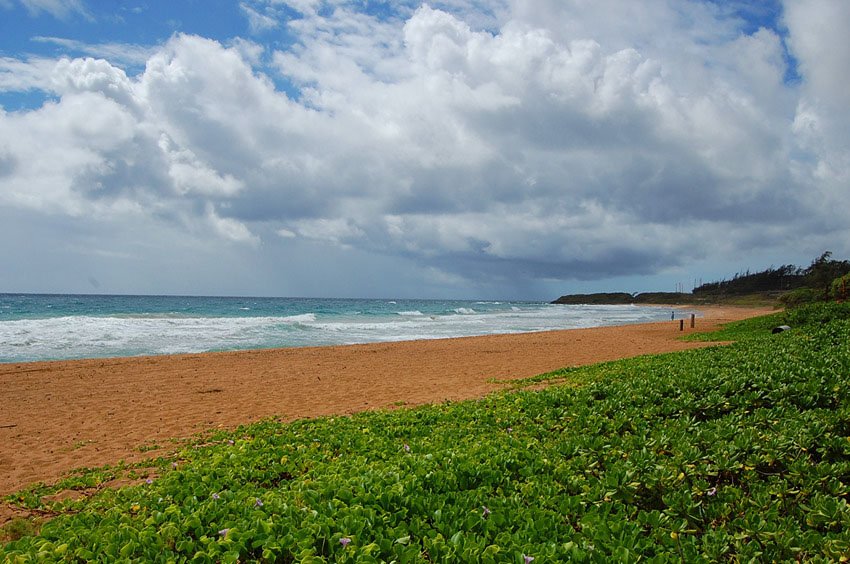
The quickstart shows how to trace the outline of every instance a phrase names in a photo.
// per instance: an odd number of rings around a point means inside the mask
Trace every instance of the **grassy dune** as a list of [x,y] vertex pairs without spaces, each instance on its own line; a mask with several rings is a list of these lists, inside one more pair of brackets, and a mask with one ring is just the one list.
[[[2,554],[7,561],[62,560],[244,562],[511,562],[750,561],[838,560],[850,554],[850,394],[850,307],[818,306],[796,314],[792,330],[774,336],[768,329],[789,319],[777,315],[740,322],[709,338],[737,340],[734,345],[639,358],[556,372],[517,383],[517,389],[480,400],[284,424],[268,421],[200,439],[173,458],[143,465],[83,471],[56,486],[35,488],[6,499],[30,515],[7,524]],[[134,484],[123,488],[101,487],[119,478]]]

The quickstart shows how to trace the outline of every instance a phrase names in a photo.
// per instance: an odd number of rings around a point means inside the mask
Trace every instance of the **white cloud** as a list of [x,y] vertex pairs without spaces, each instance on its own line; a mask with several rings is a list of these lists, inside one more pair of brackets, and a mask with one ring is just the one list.
[[164,133],[159,140],[159,146],[169,163],[168,173],[173,182],[176,193],[182,196],[193,195],[231,197],[235,195],[244,187],[244,183],[228,174],[222,175],[198,159],[196,155],[189,149],[174,148],[174,144]]
[[241,38],[237,37],[230,40],[227,44],[227,46],[237,50],[243,60],[252,66],[257,66],[261,64],[262,58],[265,52],[265,48],[260,44]]
[[212,205],[207,205],[206,216],[209,223],[220,236],[231,241],[239,243],[247,243],[251,245],[258,245],[260,241],[244,224],[232,218],[222,217],[215,210]]
[[79,0],[19,0],[22,5],[33,15],[38,15],[44,12],[48,13],[57,18],[63,19],[68,17],[71,13],[77,13],[89,17],[88,13],[83,2]]
[[795,173],[802,183],[809,187],[811,203],[821,209],[822,221],[828,224],[843,226],[843,240],[850,236],[844,210],[850,185],[850,139],[847,134],[850,129],[850,115],[847,111],[850,103],[850,46],[844,38],[847,24],[850,20],[850,4],[840,1],[818,0],[787,0],[785,4],[785,22],[789,29],[789,41],[792,52],[797,58],[802,79],[801,93],[792,127],[797,145],[803,154],[795,164]]
[[[131,223],[164,226],[205,244],[205,236],[260,249],[272,244],[336,247],[419,263],[441,281],[587,279],[658,272],[699,260],[782,252],[797,243],[799,255],[814,255],[847,229],[841,205],[848,187],[847,48],[840,35],[843,4],[794,1],[787,9],[788,43],[799,61],[803,83],[787,85],[782,36],[771,29],[742,34],[739,23],[712,3],[651,0],[645,3],[564,1],[403,3],[394,17],[377,17],[361,11],[354,2],[285,1],[302,15],[284,24],[296,43],[283,51],[238,38],[225,42],[189,35],[176,35],[147,56],[144,72],[128,76],[120,49],[101,58],[0,59],[0,90],[42,89],[58,97],[35,110],[0,114],[0,202],[35,213],[85,217],[106,211]],[[282,2],[242,2],[245,14],[279,19]],[[277,80],[293,84],[299,95],[291,97],[274,87]]]
[[108,60],[114,64],[143,65],[155,52],[156,48],[124,43],[86,43],[81,41],[58,37],[42,36],[34,36],[31,40],[40,43],[50,43],[70,51]]
[[[12,205],[21,205],[54,213],[63,211],[72,215],[81,215],[88,207],[85,198],[75,192],[76,181],[89,175],[96,178],[104,174],[111,165],[100,151],[118,148],[132,138],[133,120],[115,103],[95,93],[67,96],[59,102],[46,105],[37,111],[0,117],[0,138],[17,165],[13,173],[3,181],[4,190],[0,191],[0,199]],[[85,190],[97,191],[100,185],[94,180]]]
[[0,57],[0,92],[25,92],[29,90],[50,90],[51,84],[51,73],[56,64],[55,60],[44,58],[31,58],[27,60],[22,60],[9,57]]
[[348,242],[355,243],[367,234],[357,225],[353,221],[341,218],[325,219],[327,218],[318,218],[320,219],[302,220],[296,222],[296,231],[302,236],[308,238],[340,245],[347,245]]
[[785,0],[785,22],[790,32],[790,45],[799,62],[800,70],[811,93],[824,102],[836,107],[850,105],[850,74],[847,70],[850,65],[850,46],[845,40],[847,24],[850,20],[850,3],[839,0]]
[[132,84],[123,70],[114,66],[105,60],[88,58],[82,59],[72,59],[62,58],[56,64],[52,73],[52,90],[61,95],[72,95],[82,93],[96,92],[126,107],[135,106],[135,102]]
[[239,6],[248,19],[250,29],[254,33],[258,33],[270,30],[275,28],[279,25],[276,19],[267,15],[261,13],[249,5],[245,2],[241,2]]

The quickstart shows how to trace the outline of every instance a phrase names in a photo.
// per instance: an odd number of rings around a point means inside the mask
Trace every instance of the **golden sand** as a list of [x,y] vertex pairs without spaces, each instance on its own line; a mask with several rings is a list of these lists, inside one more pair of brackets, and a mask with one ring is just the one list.
[[[346,414],[370,409],[477,398],[502,387],[491,381],[525,378],[557,369],[641,355],[701,347],[707,344],[681,341],[678,321],[602,328],[380,344],[49,362],[0,364],[0,494],[9,493],[38,481],[53,482],[70,469],[139,460],[159,455],[164,451],[144,452],[141,446],[157,444],[168,450],[177,447],[167,439],[184,438],[211,428],[227,428],[274,416],[284,420],[333,414]],[[705,306],[694,330],[709,331],[729,321],[765,314],[771,310]]]

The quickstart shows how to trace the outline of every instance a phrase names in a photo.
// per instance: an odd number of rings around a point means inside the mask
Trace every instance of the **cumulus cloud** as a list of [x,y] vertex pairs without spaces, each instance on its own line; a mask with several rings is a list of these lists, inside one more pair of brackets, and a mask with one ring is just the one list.
[[[843,39],[845,24],[850,21],[850,4],[820,0],[789,0],[786,5],[785,20],[790,32],[790,45],[799,62],[799,70],[804,79],[792,127],[797,145],[803,153],[795,172],[805,180],[811,178],[815,180],[811,187],[817,196],[812,199],[820,203],[825,220],[828,216],[835,225],[845,225],[846,221],[837,210],[846,208],[846,196],[850,181],[850,141],[847,134],[850,129],[850,116],[847,111],[850,104],[850,47]],[[837,215],[830,214],[828,210],[835,210]]]
[[[789,33],[765,28],[744,32],[740,20],[710,2],[614,1],[589,4],[577,1],[400,3],[378,13],[365,13],[355,2],[318,0],[246,1],[239,4],[255,33],[281,25],[294,39],[293,46],[277,50],[238,38],[228,41],[178,34],[146,55],[144,71],[128,75],[129,60],[102,50],[99,58],[0,59],[0,90],[42,89],[56,98],[33,110],[0,114],[0,203],[22,209],[78,217],[102,213],[181,230],[203,242],[205,232],[218,241],[247,246],[315,244],[413,261],[441,281],[591,279],[654,273],[711,258],[784,252],[804,239],[799,255],[817,254],[824,243],[848,234],[840,205],[848,187],[848,53],[839,24],[850,20],[843,2],[789,0],[784,18]],[[799,62],[800,83],[787,82],[787,49]],[[293,85],[293,97],[274,86],[281,80]]]

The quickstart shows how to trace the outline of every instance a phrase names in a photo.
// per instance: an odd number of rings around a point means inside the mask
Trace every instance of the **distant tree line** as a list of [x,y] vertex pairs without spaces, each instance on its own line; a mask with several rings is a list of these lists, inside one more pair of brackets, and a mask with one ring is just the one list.
[[704,284],[692,290],[695,295],[711,295],[730,296],[779,291],[784,292],[805,288],[822,293],[824,298],[828,297],[833,280],[850,273],[850,261],[831,260],[832,252],[826,251],[805,269],[788,264],[777,268],[771,267],[763,271],[754,273],[747,272],[736,274],[732,279]]
[[638,303],[711,303],[737,297],[758,295],[769,296],[774,300],[778,297],[784,304],[789,306],[831,299],[846,300],[850,286],[850,260],[833,260],[831,251],[826,251],[805,268],[789,264],[753,273],[749,271],[735,274],[732,279],[706,283],[694,289],[692,293],[664,293],[660,292],[635,294],[619,293],[575,294],[562,296],[553,302],[563,304],[615,304]]
[[724,280],[706,283],[693,289],[693,295],[738,295],[765,292],[786,291],[806,286],[806,270],[790,264],[776,268],[771,267],[763,271],[752,273],[748,270],[744,273],[736,273],[731,280]]
[[850,283],[850,261],[844,260],[835,260],[831,259],[832,252],[826,251],[821,256],[814,260],[808,268],[803,271],[804,282],[802,286],[785,293],[779,298],[786,306],[794,306],[802,304],[833,299],[843,301],[847,299],[847,288]]

